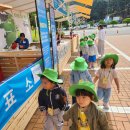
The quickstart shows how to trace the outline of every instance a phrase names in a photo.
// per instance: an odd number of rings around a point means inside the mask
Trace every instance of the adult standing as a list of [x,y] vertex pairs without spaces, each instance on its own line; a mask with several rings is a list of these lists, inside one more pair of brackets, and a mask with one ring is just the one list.
[[99,25],[98,28],[98,43],[97,48],[98,46],[98,52],[100,56],[101,54],[101,58],[104,54],[104,50],[105,36],[105,30],[103,29],[103,25]]

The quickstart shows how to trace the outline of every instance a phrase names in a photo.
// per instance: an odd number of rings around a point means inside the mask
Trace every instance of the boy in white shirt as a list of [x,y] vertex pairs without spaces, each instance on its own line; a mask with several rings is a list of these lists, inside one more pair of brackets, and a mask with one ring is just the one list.
[[87,42],[88,46],[88,57],[89,65],[89,69],[94,68],[94,63],[95,63],[98,56],[98,52],[97,48],[95,44],[92,40],[88,40]]

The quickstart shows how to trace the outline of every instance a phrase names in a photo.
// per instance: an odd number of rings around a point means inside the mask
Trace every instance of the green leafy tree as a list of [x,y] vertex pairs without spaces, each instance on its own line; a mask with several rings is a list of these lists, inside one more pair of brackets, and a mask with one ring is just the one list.
[[107,1],[101,0],[94,0],[94,1],[91,14],[91,19],[89,20],[96,20],[96,22],[100,20],[100,19],[104,19],[107,13],[107,3],[108,5]]
[[93,21],[89,21],[88,23],[90,26],[91,28],[94,24],[94,22]]
[[36,13],[37,12],[33,12],[29,14],[30,21],[31,27],[34,27],[35,29],[36,25],[35,21]]
[[73,22],[72,25],[74,27],[77,25]]
[[130,22],[130,18],[125,18],[123,21],[123,23],[126,23],[127,25],[127,27]]
[[114,25],[118,24],[118,22],[114,20],[109,23],[113,26],[112,27],[114,27]]
[[107,15],[111,16],[109,17],[114,17],[119,16],[123,18],[129,17],[130,15],[130,0],[94,0],[94,1],[91,14],[91,20],[96,20],[97,23],[100,19],[104,19],[106,16]]
[[100,20],[99,23],[101,25],[107,24],[103,21],[105,20]]
[[62,27],[68,29],[69,27],[69,22],[67,21],[63,21],[62,23]]
[[34,42],[39,41],[39,34],[37,30],[36,25],[37,19],[36,12],[33,12],[29,14],[30,22],[32,34],[32,37]]

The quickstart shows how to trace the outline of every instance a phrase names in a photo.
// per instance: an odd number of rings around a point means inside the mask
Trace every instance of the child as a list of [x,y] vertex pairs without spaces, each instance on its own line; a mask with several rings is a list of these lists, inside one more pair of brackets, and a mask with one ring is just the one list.
[[[93,41],[96,45],[97,47],[97,42],[96,35],[97,34],[93,33],[92,34],[88,36],[88,39]],[[97,49],[98,51],[98,48]]]
[[95,44],[92,40],[88,40],[87,42],[88,46],[88,57],[89,65],[89,69],[94,68],[94,61],[95,63],[98,56],[98,52],[97,48]]
[[80,82],[80,83],[72,85],[69,89],[69,91],[70,95],[75,96],[76,96],[77,103],[76,103],[63,115],[63,119],[66,121],[69,121],[69,124],[71,120],[71,123],[70,130],[109,130],[109,127],[107,119],[105,113],[98,108],[93,102],[93,101],[97,102],[98,100],[96,93],[94,89],[94,84],[89,82]]
[[115,81],[117,88],[119,94],[119,83],[116,71],[115,70],[115,66],[118,62],[118,55],[114,54],[106,54],[101,60],[101,68],[98,70],[94,79],[94,83],[96,83],[97,80],[99,80],[98,83],[98,87],[97,94],[99,99],[102,99],[103,97],[103,103],[104,109],[109,109],[109,101],[111,93],[112,82],[114,78],[114,82]]
[[47,120],[45,122],[44,130],[54,130],[54,126],[55,124],[56,130],[62,130],[63,122],[62,115],[63,117],[63,112],[66,108],[67,104],[67,99],[66,92],[62,89],[64,88],[59,87],[58,83],[62,83],[62,80],[58,79],[58,74],[55,70],[51,69],[45,69],[43,73],[37,75],[41,77],[43,89],[40,91],[38,99],[39,105],[39,107],[41,111],[45,111]]
[[84,40],[87,44],[88,37],[86,36],[85,35]]
[[86,61],[87,63],[88,61],[88,49],[87,40],[87,36],[86,38],[85,36],[84,41],[80,42],[80,49],[81,55],[79,56],[82,56]]
[[[86,63],[84,58],[80,57],[77,58],[72,62],[70,66],[72,70],[70,76],[71,80],[70,78],[70,83],[73,84],[75,84],[82,80],[83,81],[88,81],[92,82],[92,79],[90,74],[88,70],[87,69],[88,66],[87,63]],[[72,97],[72,103],[75,103],[76,102],[76,98],[74,97]]]
[[94,41],[96,37],[96,34],[92,33],[94,34],[92,34],[88,36],[89,40],[93,40]]
[[80,56],[83,56],[82,51],[82,46],[84,46],[85,45],[84,38],[81,38],[80,41],[80,46],[79,50],[80,52]]

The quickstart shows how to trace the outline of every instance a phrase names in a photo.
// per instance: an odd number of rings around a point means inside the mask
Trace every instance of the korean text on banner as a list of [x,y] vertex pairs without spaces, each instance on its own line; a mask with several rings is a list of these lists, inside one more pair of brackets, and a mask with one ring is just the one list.
[[45,1],[43,0],[36,0],[37,11],[39,24],[40,37],[41,41],[42,48],[43,58],[44,64],[44,68],[52,68],[52,61],[51,57],[50,44],[50,39],[49,34],[48,23],[47,18],[45,5]]
[[37,75],[38,73],[42,73],[42,68],[41,70],[42,64],[42,60],[37,61],[34,65],[32,65],[28,68],[20,72],[12,77],[6,81],[4,83],[0,84],[0,116],[1,114],[0,121],[0,130],[3,128],[13,115],[27,99],[35,92],[41,83],[39,76],[38,78]]

